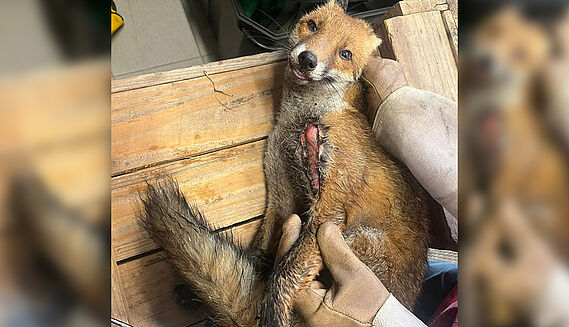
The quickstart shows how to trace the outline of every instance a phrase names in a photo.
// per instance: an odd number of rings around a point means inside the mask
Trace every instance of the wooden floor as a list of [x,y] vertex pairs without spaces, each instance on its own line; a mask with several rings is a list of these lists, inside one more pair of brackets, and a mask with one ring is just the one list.
[[[174,302],[173,286],[181,281],[173,271],[162,251],[139,226],[135,215],[140,193],[145,187],[145,182],[167,174],[176,178],[188,199],[198,204],[212,224],[234,235],[236,241],[246,246],[258,227],[263,214],[265,193],[262,169],[262,151],[273,122],[273,109],[279,101],[285,64],[283,54],[267,53],[166,72],[139,76],[112,82],[111,186],[112,190],[111,224],[112,238],[111,262],[112,292],[112,318],[134,326],[202,326],[207,318],[205,308],[199,307],[195,310],[184,310]],[[445,17],[448,7],[419,13],[416,6],[398,7],[391,20],[377,29],[389,36],[385,41],[389,51],[383,54],[400,61],[411,84],[456,99],[456,66],[453,43]],[[412,44],[401,39],[413,40],[413,51],[404,50]]]

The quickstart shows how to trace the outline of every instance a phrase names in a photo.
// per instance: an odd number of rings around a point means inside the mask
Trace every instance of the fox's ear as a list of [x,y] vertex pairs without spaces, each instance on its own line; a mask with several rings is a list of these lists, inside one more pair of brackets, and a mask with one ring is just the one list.
[[381,45],[383,41],[382,39],[376,36],[375,35],[376,42],[375,40],[376,44],[376,47],[378,50]]
[[370,44],[373,44],[374,46],[372,49],[371,56],[374,57],[381,57],[380,48],[379,48],[382,43],[382,39],[378,38],[375,34],[371,36],[372,39]]
[[375,58],[382,58],[381,53],[379,47],[375,48],[372,52],[371,56]]
[[338,5],[345,11],[347,10],[349,0],[330,0],[330,2],[334,2]]
[[379,48],[382,43],[383,40],[375,35],[372,31],[372,33],[373,34],[369,35],[370,39],[369,44],[373,44],[373,56],[376,56],[376,53],[379,53]]

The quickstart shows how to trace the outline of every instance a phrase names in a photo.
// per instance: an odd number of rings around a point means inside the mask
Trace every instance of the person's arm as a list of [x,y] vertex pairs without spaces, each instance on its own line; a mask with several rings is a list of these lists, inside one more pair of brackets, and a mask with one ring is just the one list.
[[[391,326],[421,327],[426,326],[394,298],[370,269],[356,257],[344,240],[340,230],[334,223],[325,223],[318,229],[317,239],[321,252],[322,258],[333,279],[333,283],[330,289],[325,289],[322,284],[316,281],[312,284],[311,288],[300,293],[295,300],[295,310],[309,326],[342,326],[346,327],[373,326],[384,327]],[[294,243],[300,232],[301,220],[294,214],[283,225],[283,235],[280,241],[276,257],[277,263]]]
[[403,162],[432,197],[453,217],[449,224],[451,228],[456,227],[458,192],[458,158],[457,139],[458,111],[456,102],[437,94],[408,86],[398,63],[392,60],[375,58],[364,69],[363,77],[367,85],[368,114],[374,135],[378,142],[392,154]]
[[425,326],[421,320],[420,320],[408,310],[391,294],[389,296],[377,313],[372,323],[372,326],[383,327],[390,327]]

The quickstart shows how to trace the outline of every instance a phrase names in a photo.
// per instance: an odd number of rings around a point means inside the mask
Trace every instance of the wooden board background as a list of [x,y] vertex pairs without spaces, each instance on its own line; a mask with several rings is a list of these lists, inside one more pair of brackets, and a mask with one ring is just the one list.
[[[227,60],[204,65],[112,81],[111,142],[111,187],[112,197],[111,220],[111,239],[112,317],[122,322],[135,326],[202,326],[208,317],[203,306],[191,311],[182,309],[174,301],[173,286],[181,281],[170,266],[164,253],[139,226],[135,214],[140,193],[144,191],[146,182],[167,174],[176,178],[188,199],[198,204],[210,222],[225,233],[232,233],[236,241],[247,246],[261,222],[264,207],[265,193],[262,169],[262,155],[266,137],[273,124],[273,110],[279,102],[285,65],[283,54],[276,52]],[[390,36],[387,44],[403,66],[411,85],[429,89],[451,98],[457,97],[453,87],[457,77],[452,37],[448,33],[443,14],[439,9],[416,13],[418,6],[402,5],[415,11],[391,14],[385,25]],[[414,48],[407,54],[401,49]]]
[[400,64],[410,85],[437,93],[456,101],[458,97],[458,71],[457,66],[458,44],[458,5],[456,0],[439,1],[435,0],[405,0],[397,3],[391,9],[373,28],[383,41],[380,50],[383,57],[397,60]]
[[182,190],[190,200],[198,204],[208,219],[217,227],[226,229],[225,233],[232,233],[236,241],[246,246],[253,237],[261,221],[264,208],[265,192],[262,168],[262,155],[266,137],[273,124],[273,109],[280,98],[284,68],[283,53],[268,53],[169,72],[159,73],[113,82],[111,100],[112,142],[111,179],[112,205],[111,211],[112,247],[112,317],[120,321],[135,326],[190,326],[203,323],[207,317],[204,307],[189,311],[178,306],[174,301],[173,286],[181,281],[172,269],[162,251],[139,226],[135,214],[140,193],[144,190],[146,182],[167,174],[177,179]]

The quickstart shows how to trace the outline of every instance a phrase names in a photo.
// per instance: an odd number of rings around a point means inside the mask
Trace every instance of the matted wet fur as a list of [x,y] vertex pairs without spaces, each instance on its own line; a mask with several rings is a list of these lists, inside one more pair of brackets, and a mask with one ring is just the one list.
[[[428,218],[423,202],[424,192],[407,170],[376,144],[365,117],[355,106],[361,105],[361,89],[357,81],[363,68],[380,42],[366,23],[348,16],[338,4],[331,1],[300,19],[289,39],[292,45],[285,77],[282,100],[274,128],[269,135],[264,160],[267,200],[265,218],[251,250],[247,252],[213,231],[197,208],[188,204],[173,180],[167,180],[148,187],[141,216],[142,224],[156,242],[168,252],[177,269],[212,311],[214,321],[221,326],[294,326],[303,324],[293,310],[293,300],[297,293],[307,288],[323,266],[315,236],[318,226],[326,221],[334,221],[342,228],[346,241],[354,252],[375,274],[403,305],[411,309],[420,290],[427,258]],[[280,237],[283,221],[292,213],[299,213],[303,222],[300,237],[274,270],[268,258],[274,258]],[[313,64],[308,66],[298,57],[310,50]]]

